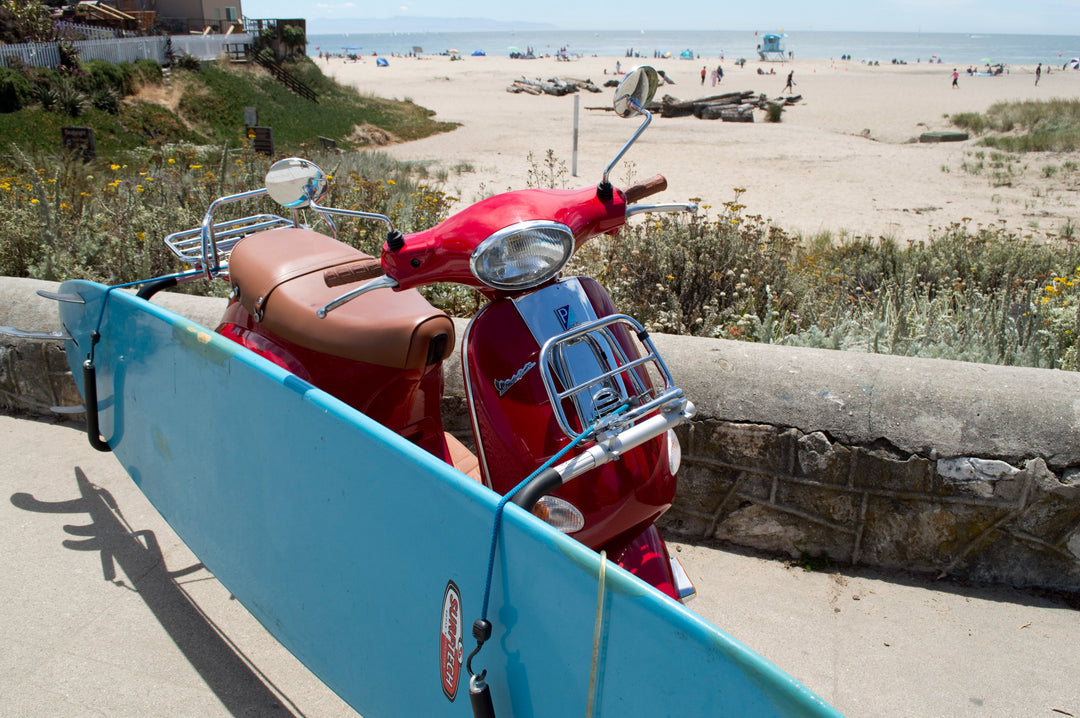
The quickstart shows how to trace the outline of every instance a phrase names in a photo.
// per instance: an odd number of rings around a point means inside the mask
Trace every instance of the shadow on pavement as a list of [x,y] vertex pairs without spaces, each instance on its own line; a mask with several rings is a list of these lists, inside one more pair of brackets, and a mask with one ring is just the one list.
[[129,527],[112,495],[91,482],[81,468],[75,467],[75,474],[80,498],[56,502],[40,501],[30,494],[21,492],[11,495],[11,503],[17,508],[38,513],[87,514],[91,522],[84,525],[66,524],[63,528],[66,533],[80,538],[63,540],[61,545],[72,550],[100,552],[103,577],[119,587],[127,587],[117,573],[117,565],[170,637],[225,707],[235,716],[302,716],[298,708],[283,705],[288,702],[221,632],[209,617],[202,612],[176,580],[203,569],[200,563],[171,573],[167,568],[155,535],[152,531],[137,531]]

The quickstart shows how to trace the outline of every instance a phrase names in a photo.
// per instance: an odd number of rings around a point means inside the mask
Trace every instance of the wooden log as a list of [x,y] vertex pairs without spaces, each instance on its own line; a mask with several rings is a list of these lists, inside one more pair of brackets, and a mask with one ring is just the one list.
[[695,112],[695,115],[701,119],[712,120],[720,119],[725,107],[729,107],[726,105],[702,105],[699,112]]
[[595,93],[603,91],[593,83],[591,79],[563,78],[568,82],[575,84],[580,89]]
[[543,93],[542,88],[534,84],[524,80],[515,80],[511,87],[517,89],[507,90],[514,92],[524,92],[533,95],[538,95]]
[[754,123],[754,116],[752,110],[752,105],[750,110],[745,111],[737,107],[728,107],[721,110],[721,120],[725,122],[745,122]]

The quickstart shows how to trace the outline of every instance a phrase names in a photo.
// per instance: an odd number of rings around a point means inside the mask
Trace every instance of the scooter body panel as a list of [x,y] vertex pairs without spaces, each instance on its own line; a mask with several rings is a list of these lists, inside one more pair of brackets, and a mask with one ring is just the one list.
[[495,232],[518,223],[535,220],[550,220],[566,225],[575,236],[575,249],[589,237],[616,229],[624,224],[626,205],[624,198],[618,193],[606,201],[599,199],[595,187],[575,190],[531,189],[504,193],[482,200],[429,229],[409,235],[404,239],[404,247],[396,251],[382,251],[382,261],[385,272],[396,280],[401,288],[415,287],[434,282],[453,282],[485,289],[470,269],[470,258],[475,248],[485,239]]
[[441,416],[441,404],[444,382],[441,362],[417,369],[399,369],[337,357],[296,344],[276,335],[254,319],[241,303],[234,300],[227,307],[217,332],[257,353],[343,401],[366,415],[441,459],[449,461]]

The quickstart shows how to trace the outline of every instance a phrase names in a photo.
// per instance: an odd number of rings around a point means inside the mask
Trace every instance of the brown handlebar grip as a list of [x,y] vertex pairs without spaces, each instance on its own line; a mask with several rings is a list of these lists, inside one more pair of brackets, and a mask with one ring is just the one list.
[[662,175],[656,175],[656,176],[630,187],[625,190],[625,198],[627,203],[631,204],[654,194],[664,191],[667,187],[667,179]]
[[326,286],[333,287],[371,279],[382,275],[382,269],[380,261],[374,257],[352,262],[325,270],[323,274]]

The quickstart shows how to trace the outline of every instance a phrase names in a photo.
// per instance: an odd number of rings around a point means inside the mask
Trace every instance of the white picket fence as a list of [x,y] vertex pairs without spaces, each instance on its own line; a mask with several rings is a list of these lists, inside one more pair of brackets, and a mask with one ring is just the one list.
[[109,40],[121,37],[138,37],[138,32],[101,27],[66,21],[54,20],[53,25],[54,30],[62,36],[69,37],[76,37],[80,36],[85,39]]
[[[165,51],[167,38],[163,36],[76,41],[71,44],[77,49],[82,60],[104,60],[112,63],[131,62],[141,59],[152,59],[162,64],[166,62]],[[213,60],[225,51],[225,45],[250,44],[251,36],[245,33],[235,33],[231,35],[218,34],[212,35],[171,35],[173,52],[176,58],[188,53],[201,60]],[[60,56],[57,42],[0,45],[0,64],[8,64],[10,58],[16,58],[26,65],[45,67],[56,67],[60,65]]]

